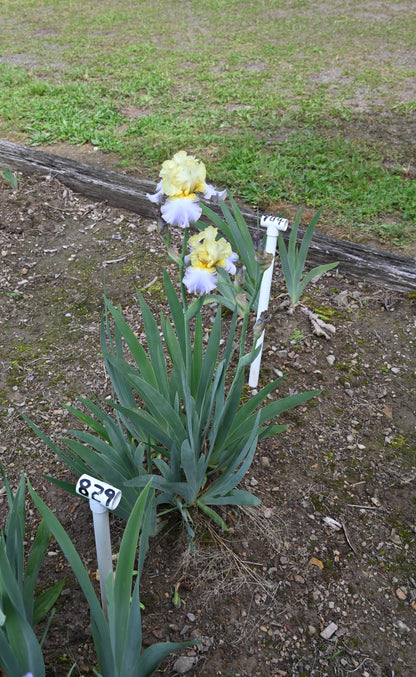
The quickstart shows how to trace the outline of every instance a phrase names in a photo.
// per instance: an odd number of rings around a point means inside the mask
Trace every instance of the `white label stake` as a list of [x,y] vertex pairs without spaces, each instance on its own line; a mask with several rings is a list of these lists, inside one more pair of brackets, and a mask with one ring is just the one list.
[[[260,225],[267,226],[267,235],[265,251],[272,254],[273,258],[271,264],[268,269],[264,272],[260,288],[257,313],[257,319],[259,319],[261,314],[268,309],[270,294],[274,265],[274,261],[279,231],[286,231],[288,227],[288,220],[278,217],[262,215]],[[248,383],[251,388],[256,388],[258,384],[264,334],[264,329],[262,333],[258,338],[256,343],[256,347],[261,346],[260,352],[250,366],[249,378]]]
[[86,474],[84,474],[79,479],[76,485],[76,493],[84,497],[89,499],[90,508],[93,514],[93,520],[96,548],[102,606],[105,615],[107,616],[107,607],[105,585],[109,575],[112,574],[112,553],[108,509],[114,510],[118,506],[122,495],[120,490],[108,484]]
[[83,474],[79,479],[76,485],[76,492],[80,495],[86,498],[92,499],[103,505],[107,509],[112,510],[116,509],[121,499],[121,490],[118,489],[109,484],[95,478],[87,474]]

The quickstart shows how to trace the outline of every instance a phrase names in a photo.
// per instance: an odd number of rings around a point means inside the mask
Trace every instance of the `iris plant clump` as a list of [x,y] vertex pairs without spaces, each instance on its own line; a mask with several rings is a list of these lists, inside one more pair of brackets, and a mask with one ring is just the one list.
[[[38,588],[38,576],[48,550],[51,534],[45,522],[41,521],[36,531],[29,552],[26,539],[26,512],[25,479],[23,473],[15,494],[13,493],[3,469],[0,463],[0,471],[4,484],[9,505],[4,529],[0,529],[0,669],[9,677],[21,677],[25,673],[25,677],[34,677],[27,671],[31,670],[37,677],[45,677],[45,667],[41,648],[48,631],[54,612],[53,607],[63,588],[64,581],[55,584],[39,593]],[[47,617],[42,639],[39,643],[36,633],[38,623]]]
[[[97,657],[97,665],[93,673],[99,677],[152,677],[162,661],[172,652],[195,644],[195,640],[184,642],[159,642],[143,648],[142,643],[141,608],[139,586],[148,543],[153,494],[149,485],[143,489],[130,514],[119,549],[115,571],[110,573],[106,582],[106,613],[100,605],[88,571],[65,530],[53,512],[42,500],[28,481],[30,496],[42,516],[29,553],[25,552],[27,534],[25,480],[23,475],[14,495],[0,463],[0,471],[5,485],[9,506],[4,529],[0,531],[0,673],[10,677],[45,677],[45,666],[42,648],[54,611],[53,607],[64,585],[62,581],[38,593],[38,576],[47,552],[52,534],[72,568],[90,609],[91,630]],[[41,639],[36,634],[37,624],[48,615]],[[68,677],[75,671],[75,663],[68,673]]]
[[[281,413],[310,400],[319,390],[300,393],[269,401],[281,379],[273,381],[249,397],[244,396],[246,370],[260,352],[256,345],[259,322],[249,331],[264,271],[270,264],[267,255],[253,241],[243,216],[230,195],[231,210],[224,202],[225,194],[207,183],[204,164],[182,150],[162,166],[157,192],[148,198],[160,205],[161,219],[169,226],[184,229],[182,253],[168,252],[179,268],[179,277],[172,279],[164,269],[164,283],[168,312],[157,321],[143,296],[138,292],[145,342],[140,341],[121,313],[106,297],[101,329],[101,344],[105,366],[113,388],[112,400],[80,398],[82,408],[66,407],[82,424],[81,430],[69,430],[58,446],[27,418],[27,422],[78,477],[86,473],[121,489],[122,498],[116,512],[127,521],[115,573],[106,582],[108,619],[103,613],[80,557],[56,517],[29,485],[30,492],[47,528],[57,540],[73,569],[91,609],[91,624],[98,662],[97,675],[104,677],[151,676],[167,654],[190,643],[160,643],[141,650],[139,582],[149,537],[156,530],[157,518],[176,510],[183,520],[192,539],[194,535],[194,516],[197,508],[227,531],[227,518],[221,507],[229,505],[257,505],[260,499],[238,486],[250,467],[259,442],[288,428],[275,422]],[[202,322],[203,305],[214,300],[217,306],[216,316],[207,334]],[[8,651],[11,637],[6,623],[12,616],[10,611],[0,616],[0,640]],[[199,202],[199,194],[219,202],[222,216]],[[4,567],[0,566],[0,607],[6,596],[6,584],[1,584]],[[57,485],[74,492],[74,485],[50,477]],[[133,569],[140,534],[138,570]],[[32,661],[27,661],[22,669],[32,669]],[[36,637],[33,642],[43,663]],[[26,622],[22,612],[18,629]],[[52,590],[51,604],[57,598]],[[200,222],[201,216],[212,223]]]
[[[59,447],[30,422],[37,432],[77,476],[87,473],[120,488],[123,494],[117,512],[127,520],[140,494],[149,483],[155,493],[153,520],[172,511],[180,512],[191,537],[195,534],[192,524],[195,507],[201,510],[223,528],[228,529],[220,505],[256,505],[260,499],[237,486],[250,468],[259,441],[287,429],[275,421],[281,413],[307,401],[319,391],[299,393],[280,399],[270,399],[281,378],[271,382],[247,399],[245,392],[246,371],[259,352],[255,334],[250,329],[265,266],[264,257],[258,256],[245,220],[230,195],[231,210],[224,201],[225,195],[206,182],[206,171],[202,162],[182,150],[162,165],[156,193],[148,198],[160,206],[162,219],[168,226],[183,229],[182,253],[167,251],[179,267],[179,277],[172,279],[164,270],[164,283],[168,312],[157,321],[143,296],[138,292],[145,342],[139,340],[118,309],[106,297],[101,332],[101,343],[105,366],[113,387],[113,398],[104,402],[82,398],[82,409],[67,407],[83,424],[84,430],[70,430]],[[208,334],[203,326],[202,312],[204,304],[214,301],[217,306],[216,315]],[[219,203],[222,216],[199,201],[200,194]],[[62,487],[72,489],[67,484],[55,479]],[[225,318],[223,308],[230,310]]]

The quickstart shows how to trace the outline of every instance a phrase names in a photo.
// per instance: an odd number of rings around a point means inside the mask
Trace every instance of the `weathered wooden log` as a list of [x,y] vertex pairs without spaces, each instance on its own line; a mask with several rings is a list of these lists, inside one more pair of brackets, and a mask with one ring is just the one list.
[[[104,169],[12,143],[0,140],[0,166],[25,173],[53,174],[64,184],[75,191],[99,201],[103,201],[149,218],[155,218],[157,213],[156,208],[147,198],[145,194],[155,192],[155,182],[137,179],[127,175]],[[315,231],[308,254],[308,264],[313,265],[335,261],[339,261],[339,270],[342,274],[405,292],[416,291],[416,261],[412,259],[346,241]],[[258,215],[244,209],[243,213],[249,227],[256,227]],[[299,228],[299,239],[303,236],[304,230]],[[219,208],[210,204],[211,208],[220,212]]]
[[146,193],[155,191],[155,185],[152,181],[138,180],[126,174],[122,174],[41,151],[5,141],[0,141],[0,167],[5,166],[14,171],[20,171],[26,174],[38,173],[42,175],[53,174],[65,185],[75,191],[99,201],[105,201],[111,204],[137,213],[145,217],[154,218],[156,213],[155,206],[146,198]]

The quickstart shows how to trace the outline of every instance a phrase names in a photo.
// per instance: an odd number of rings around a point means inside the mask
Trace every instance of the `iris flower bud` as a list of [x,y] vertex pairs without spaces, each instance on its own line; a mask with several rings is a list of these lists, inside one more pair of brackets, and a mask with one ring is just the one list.
[[245,266],[240,266],[237,270],[234,280],[234,284],[238,287],[242,287],[245,281]]
[[259,256],[259,252],[256,252],[256,256],[255,257],[257,262],[259,263],[260,269],[263,272],[269,268],[272,263],[273,259],[273,254],[265,251],[263,249],[263,253]]
[[253,329],[253,333],[255,337],[261,336],[269,319],[269,315],[267,311],[263,311],[260,315],[255,324]]

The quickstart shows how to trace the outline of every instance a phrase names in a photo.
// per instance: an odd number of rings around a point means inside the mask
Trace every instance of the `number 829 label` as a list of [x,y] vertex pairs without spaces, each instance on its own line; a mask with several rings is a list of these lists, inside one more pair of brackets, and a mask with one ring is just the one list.
[[91,476],[84,474],[79,478],[75,488],[77,494],[89,499],[95,500],[110,510],[114,510],[118,505],[121,499],[121,491],[114,487]]

